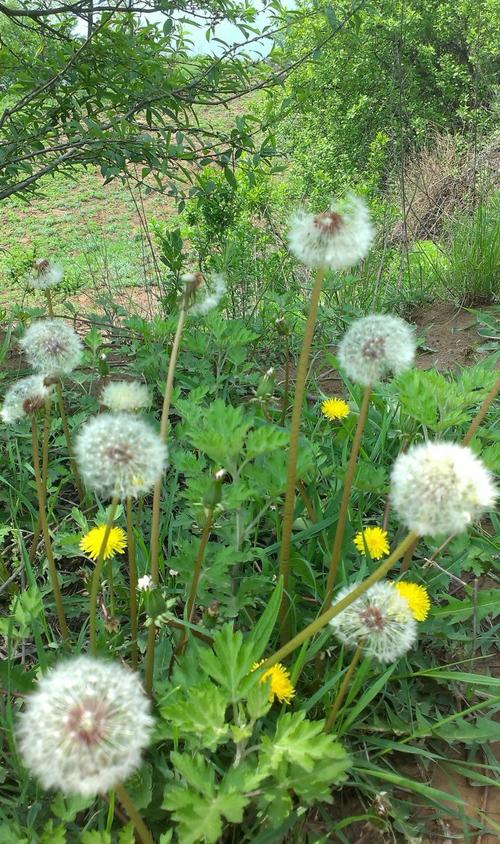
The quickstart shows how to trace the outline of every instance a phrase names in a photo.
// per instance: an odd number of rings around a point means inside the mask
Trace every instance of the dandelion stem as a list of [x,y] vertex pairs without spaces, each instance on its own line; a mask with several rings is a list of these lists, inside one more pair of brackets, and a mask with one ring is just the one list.
[[290,558],[292,539],[292,532],[295,503],[297,471],[297,465],[302,408],[309,361],[317,314],[325,273],[325,267],[319,267],[313,288],[308,316],[297,370],[291,426],[290,445],[288,455],[288,466],[287,483],[284,508],[279,572],[283,577],[284,590],[279,615],[280,621],[281,641],[286,641],[289,637],[290,583]]
[[110,607],[110,613],[113,618],[115,614],[115,601],[114,588],[113,565],[113,558],[111,557],[108,561],[107,567],[108,571],[108,583],[109,587]]
[[338,713],[346,695],[351,679],[363,653],[363,649],[364,641],[361,641],[354,654],[350,665],[344,677],[333,704],[324,728],[326,733],[332,732]]
[[[163,403],[160,427],[160,436],[166,443],[169,427],[169,416],[173,390],[175,372],[183,329],[187,318],[188,290],[185,289],[170,358]],[[161,479],[155,484],[153,496],[151,534],[151,547],[150,564],[151,576],[154,586],[158,586],[159,580],[160,513],[160,503],[162,487]],[[152,693],[154,669],[155,638],[156,634],[155,626],[152,622],[148,630],[148,637],[145,672],[145,688],[148,695]]]
[[348,508],[363,434],[368,415],[371,392],[371,385],[368,385],[365,389],[359,415],[354,439],[348,465],[344,486],[330,564],[323,609],[330,603],[337,577],[347,518]]
[[[51,400],[50,398],[45,401],[45,415],[42,439],[42,480],[43,488],[46,492],[47,487],[48,469],[48,459],[49,441],[51,422]],[[29,557],[30,562],[33,563],[36,553],[42,530],[42,526],[40,512],[38,512],[37,521],[33,536]]]
[[388,572],[401,558],[416,538],[417,534],[410,531],[386,560],[365,580],[360,583],[346,596],[320,615],[317,619],[301,631],[266,660],[260,667],[264,670],[281,661],[301,645],[305,640],[310,638],[321,630],[331,619],[335,617],[367,591],[371,586],[385,576]]
[[130,820],[132,823],[142,844],[153,844],[153,838],[150,831],[144,822],[141,815],[135,805],[128,792],[122,784],[115,787],[116,795],[124,807]]
[[128,497],[126,503],[127,531],[128,558],[129,564],[130,596],[131,645],[131,659],[132,667],[136,670],[138,662],[138,654],[137,633],[138,629],[137,610],[137,576],[135,536],[133,528],[132,511],[132,499]]
[[[188,600],[186,606],[186,618],[188,623],[192,622],[196,604],[197,593],[207,546],[213,524],[214,509],[210,507],[207,511],[205,524],[203,530],[194,569]],[[185,627],[182,637],[175,651],[176,655],[182,653],[187,643],[188,635],[188,628]]]
[[74,456],[72,440],[68,422],[61,382],[59,379],[56,383],[56,390],[60,414],[68,450],[70,465],[78,495],[81,505],[85,497],[82,484]]
[[288,407],[289,399],[290,364],[290,344],[288,334],[285,339],[285,375],[284,390],[282,400],[282,408],[280,424],[283,426],[285,424]]
[[54,557],[47,519],[46,502],[46,493],[41,473],[39,456],[38,439],[38,429],[35,414],[32,414],[32,436],[34,469],[38,500],[39,514],[45,545],[45,549],[56,606],[63,641],[67,643],[69,636],[65,614],[62,595],[60,589],[58,575]]
[[464,446],[468,445],[474,436],[487,413],[490,407],[493,403],[500,389],[500,378],[498,378],[496,382],[482,403],[478,411],[461,443]]
[[51,294],[50,289],[46,289],[45,292],[46,299],[47,303],[47,308],[49,316],[52,317],[54,316],[52,297]]
[[90,602],[90,611],[89,616],[91,651],[94,656],[97,651],[97,600],[104,560],[104,554],[112,527],[118,503],[118,497],[113,497],[110,507],[109,514],[98,557],[96,561],[91,587]]
[[401,567],[401,573],[406,573],[409,568],[420,537],[417,537],[414,542],[407,550],[404,555]]

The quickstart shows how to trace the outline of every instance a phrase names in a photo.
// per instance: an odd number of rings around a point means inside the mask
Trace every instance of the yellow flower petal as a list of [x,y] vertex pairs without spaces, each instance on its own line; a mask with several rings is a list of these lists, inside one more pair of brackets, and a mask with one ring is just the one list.
[[336,398],[330,398],[322,402],[322,411],[324,416],[328,419],[332,421],[344,419],[350,412],[349,405],[344,400]]
[[[106,525],[101,525],[90,530],[81,540],[79,544],[80,549],[86,553],[94,561],[98,559],[106,529]],[[122,528],[116,527],[112,527],[107,540],[103,560],[109,559],[117,553],[121,553],[126,549],[127,545],[126,533]]]
[[414,583],[401,581],[393,584],[399,592],[407,601],[414,617],[418,621],[424,621],[427,617],[430,611],[431,603],[427,590],[424,586]]
[[[261,684],[265,683],[270,680],[269,700],[272,704],[276,698],[280,702],[290,704],[295,694],[295,690],[290,678],[288,669],[280,663],[277,663],[265,672],[260,679]],[[252,671],[256,670],[263,663],[263,659],[252,666]]]
[[356,535],[354,539],[354,543],[357,549],[362,553],[366,554],[366,548],[373,560],[378,560],[389,554],[390,550],[388,539],[388,532],[379,527],[368,527]]

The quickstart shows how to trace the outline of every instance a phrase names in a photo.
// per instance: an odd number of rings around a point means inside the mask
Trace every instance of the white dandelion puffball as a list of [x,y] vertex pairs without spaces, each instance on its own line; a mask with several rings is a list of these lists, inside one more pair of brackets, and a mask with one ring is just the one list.
[[[408,602],[389,581],[380,581],[367,590],[364,594],[330,621],[335,636],[345,645],[355,648],[362,643],[364,651],[367,655],[376,657],[381,663],[390,663],[395,661],[406,653],[413,645],[417,638],[417,624]],[[333,605],[351,593],[355,587],[350,585],[339,592]]]
[[138,579],[137,584],[137,591],[147,591],[155,587],[151,576],[146,574]]
[[332,202],[329,210],[316,215],[300,210],[291,218],[288,236],[290,250],[301,262],[310,267],[324,266],[336,270],[347,269],[365,258],[373,241],[374,233],[368,208],[362,199],[351,194],[343,201]]
[[59,789],[65,793],[91,796],[105,793],[128,778],[140,766],[142,751],[148,746],[153,726],[149,701],[142,688],[139,676],[119,664],[86,656],[81,656],[61,663],[42,677],[36,691],[28,696],[24,711],[20,714],[17,731],[18,746],[25,765],[46,789]]
[[80,363],[83,355],[83,345],[77,333],[66,323],[60,320],[47,319],[35,322],[29,327],[19,342],[30,365],[36,370],[57,377],[68,374],[74,370]]
[[463,532],[483,512],[493,505],[496,497],[496,490],[490,474],[482,462],[469,448],[454,443],[436,442],[416,446],[401,454],[396,460],[391,473],[391,500],[397,514],[405,526],[422,536]]
[[100,403],[108,408],[113,412],[132,412],[149,406],[150,400],[148,390],[146,386],[137,381],[121,381],[112,381],[105,386],[102,391],[100,397]]
[[51,397],[52,387],[45,384],[45,375],[37,374],[17,380],[8,390],[5,395],[3,404],[0,414],[1,418],[7,425],[15,422],[27,415],[35,412],[43,407],[47,399]]
[[340,366],[344,369],[351,380],[363,386],[376,383],[390,373],[397,375],[411,367],[414,361],[416,349],[416,343],[413,328],[400,317],[378,314],[374,314],[354,321],[345,334],[338,347],[338,355]]
[[63,280],[64,274],[62,267],[49,261],[48,259],[38,259],[35,264],[35,272],[30,275],[27,280],[29,285],[34,288],[45,290],[55,286]]
[[199,280],[200,273],[184,276],[184,281],[196,284],[196,291],[203,291],[203,297],[195,302],[195,303],[189,310],[189,314],[197,316],[206,315],[209,311],[217,307],[226,291],[226,283],[223,276],[215,273],[210,276],[209,281],[205,279],[200,283]]
[[104,498],[111,498],[115,496],[119,498],[135,497],[149,492],[161,477],[167,465],[167,447],[159,435],[143,420],[127,413],[104,413],[91,419],[80,431],[75,441],[75,454],[81,474],[87,486]]

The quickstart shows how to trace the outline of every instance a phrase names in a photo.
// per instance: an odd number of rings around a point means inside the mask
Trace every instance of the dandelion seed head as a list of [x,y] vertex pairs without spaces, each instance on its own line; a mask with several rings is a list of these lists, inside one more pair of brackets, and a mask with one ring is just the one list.
[[429,614],[431,606],[431,602],[427,590],[423,585],[405,581],[394,582],[394,586],[400,595],[406,599],[415,619],[420,622],[425,621]]
[[35,262],[35,271],[29,275],[27,281],[32,288],[45,290],[55,286],[63,280],[64,272],[62,268],[57,264],[53,263],[47,259],[40,259]]
[[340,364],[351,380],[364,386],[378,382],[390,373],[398,375],[412,366],[415,356],[416,346],[414,333],[410,325],[400,318],[395,316],[374,314],[354,321],[345,334],[338,347],[338,356]]
[[[86,553],[94,561],[98,559],[107,527],[106,525],[100,525],[88,531],[79,543],[79,548]],[[121,554],[127,548],[127,540],[125,531],[122,528],[113,526],[109,533],[104,551],[103,559],[106,560],[115,556],[116,553]]]
[[4,423],[11,424],[19,420],[25,416],[35,412],[43,407],[47,399],[51,397],[52,387],[45,384],[45,376],[40,374],[35,374],[18,380],[6,391],[0,415]]
[[390,548],[388,540],[388,532],[377,526],[372,527],[368,527],[357,533],[354,539],[354,543],[356,547],[361,553],[366,554],[366,549],[373,560],[378,560],[389,554]]
[[341,420],[349,416],[350,410],[348,403],[341,399],[334,397],[322,401],[322,412],[325,417],[331,421]]
[[34,322],[26,331],[19,343],[24,352],[29,363],[35,370],[56,377],[68,374],[80,364],[83,354],[83,345],[77,333],[66,323],[60,320],[47,319]]
[[127,413],[103,413],[91,419],[81,430],[75,442],[75,454],[82,477],[88,487],[104,498],[111,498],[115,495],[119,498],[136,497],[150,491],[161,477],[167,465],[167,448],[159,435],[143,420]]
[[150,399],[147,387],[143,384],[137,381],[130,381],[120,380],[109,382],[103,389],[100,396],[100,403],[108,408],[113,412],[133,412],[149,406]]
[[435,442],[416,446],[401,454],[396,460],[391,473],[391,500],[397,514],[405,526],[420,535],[456,534],[463,531],[486,510],[494,504],[497,493],[489,472],[479,458],[467,447],[445,442]]
[[61,663],[42,677],[36,691],[27,697],[25,709],[19,716],[17,731],[18,746],[25,765],[46,789],[61,789],[64,793],[90,796],[104,793],[129,777],[140,766],[142,751],[148,746],[153,726],[149,701],[142,689],[139,676],[119,664],[86,656],[81,656]]
[[[355,648],[362,643],[365,654],[376,657],[381,663],[391,663],[403,656],[415,643],[417,635],[417,627],[415,619],[408,602],[389,581],[381,581],[376,584],[330,621],[335,636],[348,647]],[[341,590],[336,597],[333,605],[349,595],[355,587],[351,585]]]
[[[264,672],[259,682],[262,684],[269,682],[269,702],[272,703],[277,700],[281,703],[285,703],[290,704],[295,694],[295,689],[291,681],[288,669],[282,663],[277,663]],[[252,671],[257,670],[263,662],[262,660],[253,664]]]
[[137,587],[138,591],[146,591],[153,588],[153,581],[150,575],[146,574],[138,579],[137,583]]
[[[195,303],[189,310],[189,314],[197,316],[202,316],[207,314],[211,310],[218,306],[227,289],[224,277],[221,274],[213,273],[208,281],[202,277],[202,281],[195,282],[196,289],[200,289],[204,283],[204,293],[203,297],[195,301]],[[196,278],[201,274],[194,274]]]
[[373,241],[374,233],[368,209],[364,201],[360,198],[350,194],[344,201],[334,201],[328,211],[315,215],[304,210],[299,211],[291,218],[288,236],[289,246],[292,253],[307,266],[312,267],[324,266],[336,270],[343,270],[356,264],[366,256]]

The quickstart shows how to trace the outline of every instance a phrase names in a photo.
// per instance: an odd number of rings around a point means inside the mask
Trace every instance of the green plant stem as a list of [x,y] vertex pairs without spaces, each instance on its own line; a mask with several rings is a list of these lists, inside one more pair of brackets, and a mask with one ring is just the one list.
[[280,554],[279,574],[283,576],[284,591],[279,613],[281,640],[286,641],[289,637],[290,583],[290,559],[295,502],[300,429],[303,401],[311,348],[319,304],[325,273],[325,267],[319,267],[312,291],[310,306],[297,370],[288,457],[288,468]]
[[115,613],[115,603],[114,588],[113,565],[113,558],[111,557],[108,561],[107,567],[108,569],[108,584],[109,588],[110,610],[111,616],[114,617]]
[[187,604],[186,614],[188,622],[192,622],[194,614],[199,583],[207,546],[213,524],[214,508],[208,508],[206,515],[206,519],[195,564],[194,572]]
[[474,436],[500,390],[500,378],[498,378],[496,382],[482,403],[478,411],[461,443],[464,446],[468,445]]
[[385,576],[404,554],[407,549],[414,541],[418,534],[410,531],[407,535],[391,554],[367,579],[363,581],[341,600],[324,612],[313,622],[301,631],[271,656],[264,661],[261,668],[266,670],[281,661],[308,639],[320,631],[331,619],[335,617],[367,591],[371,586]]
[[52,297],[51,294],[50,289],[47,288],[45,291],[45,295],[47,304],[47,308],[49,316],[52,317],[54,316]]
[[[51,400],[50,398],[45,401],[45,415],[42,439],[42,482],[45,493],[47,489],[48,467],[48,461],[49,441],[51,422]],[[42,526],[40,513],[38,513],[36,526],[34,532],[29,557],[30,562],[33,563],[36,556],[36,553],[42,530]]]
[[354,654],[350,665],[344,677],[336,696],[324,728],[326,733],[332,732],[338,713],[346,695],[351,679],[363,653],[364,640],[358,646]]
[[45,547],[52,587],[54,595],[61,634],[64,642],[67,643],[69,639],[69,634],[64,609],[63,599],[61,594],[57,570],[53,553],[52,545],[48,526],[46,506],[46,495],[40,468],[38,441],[38,429],[35,414],[32,414],[32,435],[33,457],[34,469],[38,500],[39,514],[44,539]]
[[138,630],[137,607],[137,577],[135,536],[133,528],[132,511],[132,499],[128,497],[126,503],[127,533],[127,538],[129,569],[130,593],[130,611],[131,633],[131,659],[132,667],[136,670],[138,663],[138,651],[137,634]]
[[288,407],[289,399],[290,362],[290,343],[288,334],[285,339],[285,375],[284,390],[282,400],[282,409],[280,423],[282,426],[285,424]]
[[[163,440],[167,440],[169,424],[169,414],[173,391],[175,369],[177,362],[182,334],[187,316],[188,293],[185,291],[171,353],[164,396],[160,427],[160,435]],[[160,503],[162,487],[162,478],[155,484],[153,496],[151,534],[150,572],[154,587],[159,585],[159,556],[160,534]],[[148,628],[148,637],[145,670],[145,687],[147,694],[151,696],[153,685],[155,644],[156,633],[154,621]]]
[[407,572],[409,568],[420,537],[417,537],[414,542],[407,550],[404,555],[401,567],[401,572],[402,574]]
[[119,800],[125,809],[127,814],[135,829],[140,840],[141,844],[154,844],[152,834],[144,822],[141,815],[128,792],[123,785],[119,785],[114,788]]
[[118,498],[114,496],[111,503],[109,514],[98,557],[96,561],[91,585],[89,618],[90,632],[91,652],[95,655],[97,651],[97,600],[104,560],[104,555],[106,547],[112,527],[118,503]]
[[68,450],[70,465],[78,495],[81,504],[83,504],[85,496],[82,484],[74,456],[72,440],[67,417],[62,387],[60,380],[56,381],[56,390],[60,414]]
[[371,384],[365,388],[354,439],[349,460],[343,491],[338,520],[332,552],[323,609],[330,603],[337,577],[346,525],[348,509],[362,438],[367,419],[371,392]]

